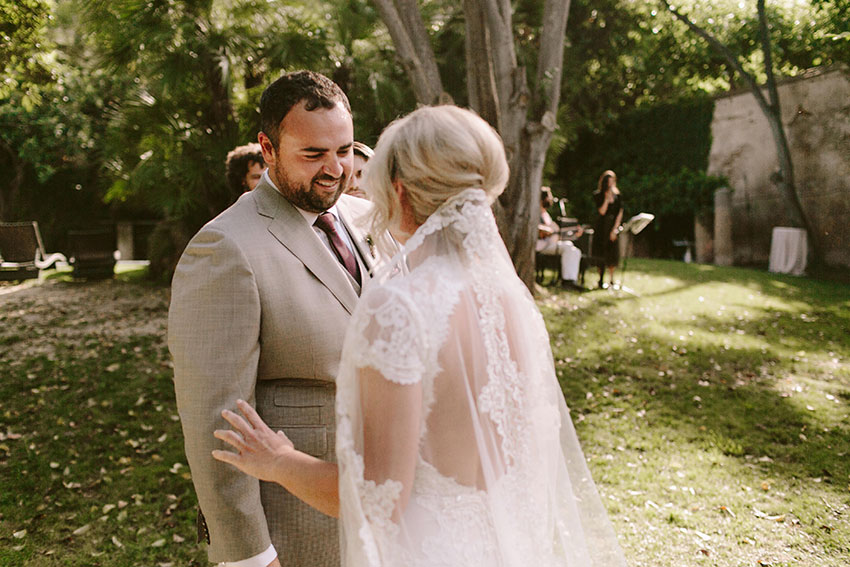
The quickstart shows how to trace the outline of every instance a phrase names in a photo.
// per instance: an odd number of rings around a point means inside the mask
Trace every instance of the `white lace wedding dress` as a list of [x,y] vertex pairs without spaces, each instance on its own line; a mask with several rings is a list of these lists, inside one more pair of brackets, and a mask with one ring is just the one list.
[[517,276],[499,235],[484,191],[470,188],[448,201],[419,228],[378,282],[365,290],[352,319],[343,350],[341,374],[337,382],[337,453],[339,462],[343,565],[347,567],[520,567],[626,565],[584,460],[555,375],[545,324],[528,291]]

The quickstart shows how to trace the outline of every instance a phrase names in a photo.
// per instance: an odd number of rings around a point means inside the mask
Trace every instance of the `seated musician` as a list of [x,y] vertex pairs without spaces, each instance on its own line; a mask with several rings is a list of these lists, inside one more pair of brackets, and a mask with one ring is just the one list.
[[547,209],[553,205],[554,200],[550,187],[542,186],[541,190],[540,203],[541,208],[540,219],[538,226],[538,240],[536,244],[537,253],[549,255],[560,255],[561,261],[561,268],[562,286],[569,288],[581,288],[578,283],[580,264],[582,253],[571,241],[581,236],[583,230],[581,226],[562,229],[551,217]]

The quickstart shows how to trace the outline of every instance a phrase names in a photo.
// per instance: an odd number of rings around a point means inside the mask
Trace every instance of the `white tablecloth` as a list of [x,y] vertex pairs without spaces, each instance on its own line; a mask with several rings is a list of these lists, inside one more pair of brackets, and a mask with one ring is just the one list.
[[804,229],[785,227],[774,227],[772,234],[769,268],[769,272],[797,275],[802,275],[805,271],[807,260],[807,237]]

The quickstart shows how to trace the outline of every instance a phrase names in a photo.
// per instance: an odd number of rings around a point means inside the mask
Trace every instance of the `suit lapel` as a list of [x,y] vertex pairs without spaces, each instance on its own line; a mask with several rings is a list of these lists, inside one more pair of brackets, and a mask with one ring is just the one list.
[[268,230],[277,240],[302,262],[307,269],[335,296],[349,313],[353,312],[358,297],[346,274],[296,208],[267,183],[263,179],[254,190],[259,215],[270,218]]

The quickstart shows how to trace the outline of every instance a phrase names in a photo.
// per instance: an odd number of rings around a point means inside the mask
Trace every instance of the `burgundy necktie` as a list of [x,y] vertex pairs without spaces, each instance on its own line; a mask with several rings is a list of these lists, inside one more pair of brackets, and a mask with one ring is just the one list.
[[336,254],[340,261],[347,270],[355,279],[359,283],[361,282],[360,277],[358,263],[353,253],[340,236],[335,226],[333,213],[326,212],[320,213],[314,224],[323,231],[327,235]]

